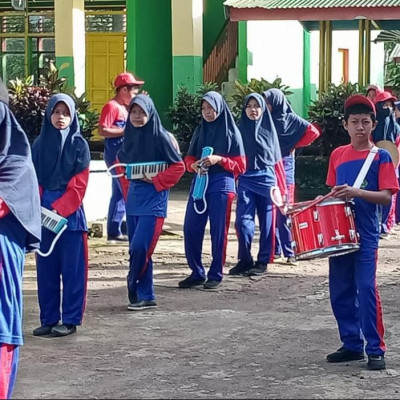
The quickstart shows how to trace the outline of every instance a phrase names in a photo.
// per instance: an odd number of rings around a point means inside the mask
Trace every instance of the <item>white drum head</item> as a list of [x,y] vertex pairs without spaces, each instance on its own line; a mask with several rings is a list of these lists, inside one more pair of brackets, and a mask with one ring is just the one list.
[[270,194],[272,202],[278,207],[282,207],[284,204],[282,195],[278,186],[272,186],[270,190]]

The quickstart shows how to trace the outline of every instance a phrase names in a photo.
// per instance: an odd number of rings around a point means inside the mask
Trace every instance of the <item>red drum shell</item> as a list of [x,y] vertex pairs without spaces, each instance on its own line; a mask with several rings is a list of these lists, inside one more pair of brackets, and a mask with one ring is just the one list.
[[310,202],[297,203],[293,204],[288,213],[288,223],[292,236],[292,247],[297,259],[305,259],[317,257],[319,252],[314,252],[322,247],[318,241],[318,235],[321,230],[319,221],[316,212],[316,206],[307,207]]
[[307,204],[312,202],[299,203],[292,206],[288,214],[288,223],[291,230],[293,240],[292,245],[296,258],[302,260],[341,255],[358,250],[359,248],[358,236],[350,203],[340,200],[332,198],[307,208]]
[[324,248],[330,248],[334,251],[344,246],[355,246],[355,250],[358,250],[359,246],[358,234],[357,233],[353,214],[350,203],[342,200],[334,199],[329,199],[317,205],[317,210],[319,214],[321,222],[321,226],[324,238],[323,239],[323,244]]

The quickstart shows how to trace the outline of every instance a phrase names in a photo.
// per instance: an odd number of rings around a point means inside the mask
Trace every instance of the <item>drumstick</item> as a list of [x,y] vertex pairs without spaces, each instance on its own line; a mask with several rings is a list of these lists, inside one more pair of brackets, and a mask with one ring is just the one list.
[[323,196],[315,199],[308,204],[308,205],[301,209],[297,211],[299,212],[294,211],[292,214],[297,214],[306,210],[309,208],[314,206],[322,202],[333,195],[333,191],[331,190],[330,192]]

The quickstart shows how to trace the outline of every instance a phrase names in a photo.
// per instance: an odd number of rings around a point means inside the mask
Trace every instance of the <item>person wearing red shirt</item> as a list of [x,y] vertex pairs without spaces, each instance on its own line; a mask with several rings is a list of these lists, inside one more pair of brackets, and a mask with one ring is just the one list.
[[[132,73],[125,72],[118,75],[115,79],[114,84],[116,92],[115,96],[104,106],[101,112],[98,131],[100,136],[105,137],[104,159],[108,168],[112,166],[116,161],[117,152],[120,150],[123,142],[124,132],[128,115],[127,107],[129,106],[130,102],[139,92],[140,88],[144,83],[144,81],[136,79]],[[111,241],[127,241],[126,230],[123,225],[123,221],[125,214],[125,202],[123,196],[121,187],[118,179],[112,179],[112,192],[110,200],[107,221],[107,238]]]
[[384,148],[378,150],[360,188],[352,187],[365,160],[373,147],[372,132],[377,125],[375,105],[364,95],[353,95],[347,99],[344,105],[345,112],[343,125],[350,137],[351,144],[335,148],[330,157],[326,184],[332,188],[333,197],[343,199],[354,199],[354,207],[355,221],[360,240],[360,250],[344,255],[329,258],[329,285],[331,306],[338,326],[342,347],[327,356],[327,361],[333,363],[364,359],[364,340],[368,361],[368,368],[374,370],[386,369],[385,356],[384,328],[381,302],[376,282],[379,234],[378,206],[390,204],[392,195],[398,192],[399,186],[390,154]]

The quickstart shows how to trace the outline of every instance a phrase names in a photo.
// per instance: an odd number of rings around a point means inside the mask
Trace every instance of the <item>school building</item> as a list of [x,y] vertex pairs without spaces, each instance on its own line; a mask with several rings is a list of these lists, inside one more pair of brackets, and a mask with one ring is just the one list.
[[[94,107],[100,109],[113,95],[113,79],[120,72],[128,70],[146,81],[145,88],[154,99],[158,108],[164,111],[171,103],[178,85],[186,85],[192,90],[203,81],[203,64],[226,27],[222,0],[196,0],[0,0],[1,36],[1,75],[4,81],[34,75],[36,81],[40,70],[53,59],[62,76],[66,76],[71,86],[75,86],[78,93],[86,92]],[[208,74],[208,79],[212,80],[214,76]],[[208,33],[203,38],[203,31]]]
[[144,88],[151,94],[161,115],[173,101],[178,86],[184,85],[193,91],[203,82],[219,82],[226,96],[231,93],[234,80],[238,77],[243,83],[252,78],[273,80],[277,77],[295,93],[290,98],[297,112],[305,115],[310,100],[315,98],[318,89],[323,91],[328,82],[350,81],[363,83],[383,83],[384,52],[382,43],[373,44],[373,40],[382,29],[400,29],[399,21],[392,18],[400,18],[400,0],[367,0],[360,2],[353,0],[237,0],[0,0],[1,36],[1,77],[6,81],[31,75],[37,79],[40,69],[53,60],[79,94],[85,92],[94,107],[100,109],[113,95],[112,80],[119,73],[127,69],[146,82]]

